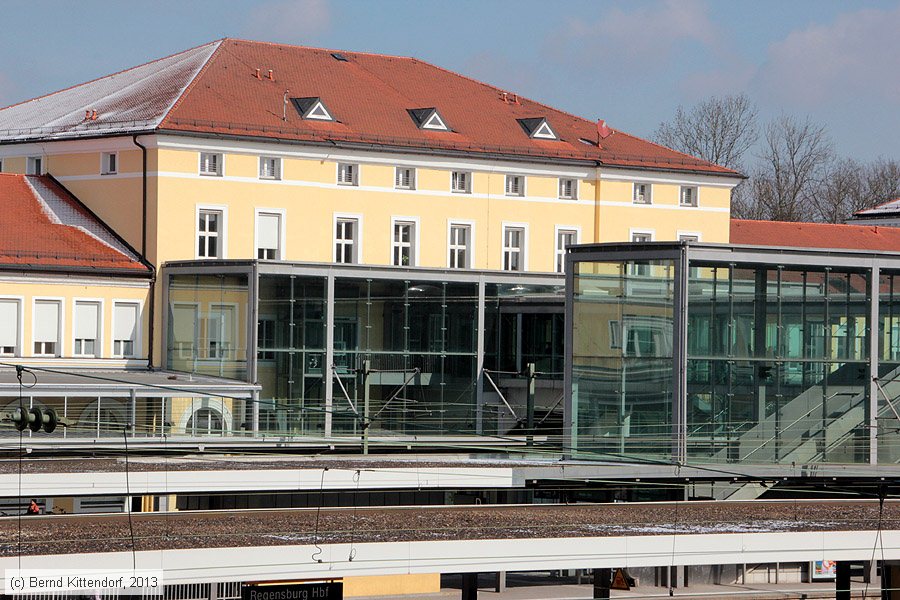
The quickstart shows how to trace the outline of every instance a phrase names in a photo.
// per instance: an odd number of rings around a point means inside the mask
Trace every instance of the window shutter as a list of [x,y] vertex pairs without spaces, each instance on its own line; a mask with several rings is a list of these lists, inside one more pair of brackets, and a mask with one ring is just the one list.
[[175,341],[181,343],[192,343],[195,341],[196,323],[196,308],[192,305],[176,305],[174,308],[173,323],[173,333]]
[[52,342],[54,343],[58,341],[59,320],[59,302],[36,302],[34,309],[34,342]]
[[18,346],[19,306],[18,301],[12,300],[0,300],[0,346],[5,347],[14,347]]
[[97,303],[87,302],[79,302],[75,304],[74,325],[75,339],[96,339],[98,336],[98,328],[99,306]]
[[130,340],[134,341],[136,337],[137,315],[138,309],[137,305],[129,304],[116,304],[114,308],[114,340]]
[[258,237],[258,247],[266,249],[275,249],[279,248],[280,232],[280,215],[269,213],[261,213],[257,215],[258,223],[258,229],[257,233]]

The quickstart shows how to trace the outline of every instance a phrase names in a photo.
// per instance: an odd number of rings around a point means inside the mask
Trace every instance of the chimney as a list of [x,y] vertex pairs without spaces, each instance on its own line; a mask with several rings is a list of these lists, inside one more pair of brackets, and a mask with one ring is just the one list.
[[91,116],[91,111],[86,109],[84,119],[85,121],[90,120]]
[[91,111],[91,115],[90,119],[93,120],[97,120],[98,117],[96,109],[95,109]]
[[255,76],[259,81],[261,78],[260,68],[256,68],[255,71]]
[[508,92],[501,92],[501,98],[503,102],[508,104],[509,101],[508,96],[509,95]]
[[267,74],[267,78],[272,81],[274,81],[274,73],[272,69],[269,69]]

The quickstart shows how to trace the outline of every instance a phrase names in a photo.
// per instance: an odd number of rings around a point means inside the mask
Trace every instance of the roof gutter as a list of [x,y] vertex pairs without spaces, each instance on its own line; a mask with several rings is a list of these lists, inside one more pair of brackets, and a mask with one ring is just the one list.
[[[148,154],[147,147],[138,141],[138,134],[133,134],[132,139],[133,143],[142,150],[142,193],[141,250],[140,254],[143,261],[149,263],[147,259],[148,209]],[[148,336],[149,340],[148,351],[148,369],[154,369],[153,363],[155,332],[155,303],[156,281],[156,271],[154,267],[150,285],[148,304]]]

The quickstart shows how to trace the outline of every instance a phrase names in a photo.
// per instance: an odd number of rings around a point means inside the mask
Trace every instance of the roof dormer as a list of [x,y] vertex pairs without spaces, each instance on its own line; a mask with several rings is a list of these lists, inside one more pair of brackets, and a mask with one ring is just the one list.
[[416,124],[418,128],[423,129],[439,131],[451,131],[434,106],[428,108],[410,109],[408,111],[411,117]]
[[326,121],[333,121],[335,120],[320,98],[318,97],[308,97],[304,98],[291,98],[291,101],[300,115],[304,119]]
[[558,140],[558,136],[544,117],[518,119],[518,121],[529,137],[535,139]]

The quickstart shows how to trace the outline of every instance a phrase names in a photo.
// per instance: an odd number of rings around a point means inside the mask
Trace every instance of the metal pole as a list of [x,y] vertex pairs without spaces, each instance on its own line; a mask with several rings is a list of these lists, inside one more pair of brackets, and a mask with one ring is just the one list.
[[370,371],[370,360],[366,359],[363,363],[362,375],[363,383],[364,401],[363,420],[362,426],[363,430],[363,454],[369,454],[369,429],[370,423],[369,419],[370,407],[370,389],[368,380]]
[[534,409],[536,385],[535,363],[531,362],[526,365],[527,384],[526,403],[526,442],[528,446],[532,446],[534,442],[533,438],[534,434]]

